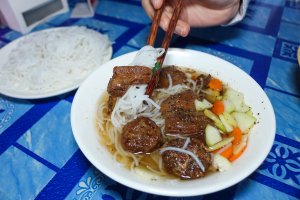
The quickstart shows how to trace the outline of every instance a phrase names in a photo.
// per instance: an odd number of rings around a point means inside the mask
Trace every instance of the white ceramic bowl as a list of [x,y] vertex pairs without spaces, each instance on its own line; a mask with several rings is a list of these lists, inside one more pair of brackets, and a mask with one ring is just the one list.
[[165,64],[170,64],[187,67],[209,73],[219,78],[224,82],[229,84],[233,88],[244,93],[246,103],[251,106],[259,122],[254,127],[250,133],[248,147],[241,157],[235,161],[231,169],[225,172],[218,172],[201,179],[186,181],[182,181],[158,180],[154,181],[148,180],[124,168],[114,160],[111,154],[99,142],[100,138],[96,126],[96,112],[99,99],[107,87],[108,81],[112,75],[113,67],[119,65],[125,65],[131,62],[135,56],[136,52],[126,54],[112,60],[101,67],[88,77],[78,90],[73,101],[71,112],[71,121],[73,133],[77,143],[84,154],[91,163],[102,172],[119,183],[144,192],[160,195],[171,196],[191,196],[207,194],[221,190],[231,186],[237,183],[245,178],[255,171],[264,160],[269,152],[273,143],[275,135],[275,115],[271,104],[265,93],[257,83],[247,74],[237,67],[230,63],[214,56],[197,51],[181,49],[170,49],[166,57]]

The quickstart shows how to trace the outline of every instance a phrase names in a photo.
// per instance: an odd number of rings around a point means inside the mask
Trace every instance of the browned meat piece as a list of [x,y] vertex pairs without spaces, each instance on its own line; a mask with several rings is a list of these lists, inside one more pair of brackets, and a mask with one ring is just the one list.
[[[197,163],[194,158],[187,154],[176,151],[171,150],[167,150],[162,153],[162,157],[164,166],[167,172],[183,179],[193,179],[203,177],[205,176],[205,172],[201,170],[201,169]],[[204,144],[199,140],[192,138],[186,149],[187,150],[194,153],[199,159],[203,165],[206,171],[211,166],[212,162],[210,153],[206,151]],[[173,147],[182,148],[186,140],[178,138],[172,140],[165,143],[164,147]]]
[[204,136],[205,129],[208,124],[212,124],[212,121],[208,118],[201,112],[189,112],[177,110],[176,112],[168,112],[165,116],[165,132],[168,134],[192,135]]
[[196,111],[194,102],[197,97],[198,96],[191,91],[192,90],[188,90],[178,94],[172,95],[162,102],[160,110],[163,116],[166,115],[167,112],[173,112],[177,110],[190,111]]
[[136,84],[146,84],[150,81],[152,73],[151,69],[147,67],[141,66],[115,66],[113,70],[113,75],[109,82],[107,89],[108,93],[113,96],[120,97],[125,94],[129,86]]
[[165,132],[169,134],[195,135],[201,136],[204,135],[204,131],[208,123],[212,123],[210,119],[205,116],[202,112],[196,112],[194,101],[199,97],[190,90],[188,90],[181,93],[173,95],[169,97],[163,102],[162,102],[160,110],[165,119]]
[[115,97],[110,95],[108,101],[108,113],[111,113],[113,110],[116,103],[118,97]]
[[204,74],[199,75],[196,79],[196,84],[199,85],[197,86],[202,85],[202,88],[200,89],[207,89],[208,87],[209,81],[211,80],[212,76],[210,74],[206,75]]
[[157,87],[160,88],[165,88],[169,87],[169,81],[168,74],[171,76],[172,80],[172,84],[174,85],[181,84],[186,82],[187,78],[184,72],[183,72],[179,70],[174,66],[169,66],[167,67],[163,67],[161,73],[160,71],[159,81]]
[[137,154],[142,153],[150,153],[159,148],[162,144],[162,136],[160,128],[154,123],[151,119],[143,117],[138,117],[138,118],[130,122],[123,127],[123,129],[121,139],[122,146],[126,151]]

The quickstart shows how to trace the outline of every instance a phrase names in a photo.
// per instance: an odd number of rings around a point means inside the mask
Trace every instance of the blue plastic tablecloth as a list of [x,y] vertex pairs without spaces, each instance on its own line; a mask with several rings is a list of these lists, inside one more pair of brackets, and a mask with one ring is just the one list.
[[[300,199],[300,68],[297,63],[296,52],[300,42],[300,0],[257,0],[251,2],[246,18],[240,23],[234,26],[199,29],[193,29],[190,35],[186,38],[175,37],[170,46],[198,50],[212,54],[231,62],[252,76],[264,90],[270,99],[275,111],[277,123],[276,137],[272,149],[267,158],[259,168],[247,178],[234,186],[219,192],[202,196],[192,197],[186,199],[243,199]],[[95,199],[182,199],[153,195],[133,190],[114,181],[97,170],[84,156],[78,147],[73,137],[70,122],[70,110],[75,91],[65,95],[41,100],[24,100],[9,98],[0,94],[0,199]],[[70,13],[60,15],[38,26],[34,31],[55,27],[78,25],[87,27],[108,35],[113,44],[113,57],[137,50],[145,44],[151,23],[140,4],[140,1],[100,0],[94,18],[76,19],[70,19]],[[0,29],[0,47],[22,36],[21,34],[6,27]],[[159,38],[163,37],[163,32],[159,31]]]

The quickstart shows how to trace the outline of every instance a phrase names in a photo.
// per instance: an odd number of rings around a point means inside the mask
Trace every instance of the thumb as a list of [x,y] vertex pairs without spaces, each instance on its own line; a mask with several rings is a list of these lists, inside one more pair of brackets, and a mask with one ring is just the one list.
[[151,2],[154,8],[157,9],[161,8],[162,5],[164,0],[151,0]]

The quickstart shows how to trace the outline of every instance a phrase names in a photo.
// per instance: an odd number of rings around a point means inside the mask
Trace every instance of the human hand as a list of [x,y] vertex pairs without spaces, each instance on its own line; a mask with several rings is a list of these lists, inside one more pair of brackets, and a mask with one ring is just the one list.
[[[184,0],[182,10],[178,21],[175,29],[175,33],[179,35],[184,37],[188,35],[191,27],[203,27],[214,26],[218,25],[225,24],[231,20],[238,12],[241,0],[188,0]],[[161,8],[163,1],[165,1],[164,11],[161,17],[160,25],[162,29],[166,31],[168,27],[170,20],[172,16],[174,6],[176,2],[175,0],[146,0],[142,0],[142,4],[148,16],[152,19],[155,13],[155,10]]]

